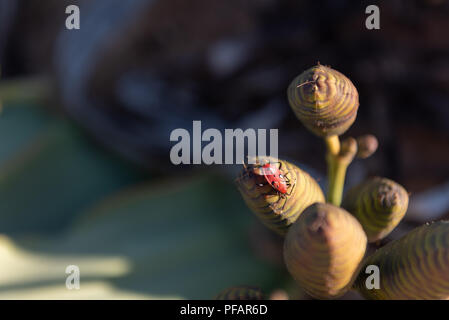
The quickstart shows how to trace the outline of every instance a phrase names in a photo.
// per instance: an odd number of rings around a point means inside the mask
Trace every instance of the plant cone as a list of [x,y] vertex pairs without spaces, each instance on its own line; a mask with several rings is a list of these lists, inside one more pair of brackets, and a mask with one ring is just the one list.
[[339,297],[350,289],[366,250],[367,238],[359,222],[350,214],[343,209],[330,204],[318,203],[307,208],[294,224],[290,228],[286,236],[284,244],[284,258],[288,271],[303,289],[310,295],[319,299],[327,299]]
[[343,134],[355,121],[359,104],[359,99],[357,90],[350,80],[346,76],[335,70],[319,64],[302,73],[294,79],[288,87],[287,94],[289,103],[295,114],[305,127],[315,134],[321,137],[326,137]]
[[[386,245],[378,250],[365,261],[355,285],[358,290],[366,299],[387,299],[404,300],[417,299],[422,300],[449,299],[449,221],[440,221],[431,224],[427,224],[413,230],[401,238]],[[370,264],[379,267],[379,289],[368,289],[367,282],[370,282],[369,275],[363,272]]]
[[408,207],[408,195],[406,191],[402,186],[391,180],[385,178],[375,177],[364,182],[348,191],[343,200],[342,207],[355,216],[359,221],[367,234],[369,242],[375,242],[382,239],[386,236],[397,226],[404,216]]
[[[267,157],[258,159],[257,164],[249,165],[242,171],[236,181],[238,189],[247,205],[265,225],[276,232],[281,235],[285,235],[290,225],[298,218],[305,208],[314,203],[325,201],[323,193],[317,182],[308,174],[296,166],[286,161]],[[261,165],[267,162],[274,164],[278,167],[281,166],[280,170],[285,178],[289,180],[291,184],[287,191],[287,195],[282,195],[274,189],[271,185],[267,184],[263,175],[260,171]]]

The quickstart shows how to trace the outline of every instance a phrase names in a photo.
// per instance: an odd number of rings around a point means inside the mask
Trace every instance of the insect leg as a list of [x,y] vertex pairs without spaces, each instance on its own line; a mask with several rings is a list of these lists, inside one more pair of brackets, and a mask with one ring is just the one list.
[[285,195],[280,195],[280,198],[285,199],[285,200],[283,204],[281,209],[280,210],[282,213],[284,209],[287,201],[287,197],[286,199]]

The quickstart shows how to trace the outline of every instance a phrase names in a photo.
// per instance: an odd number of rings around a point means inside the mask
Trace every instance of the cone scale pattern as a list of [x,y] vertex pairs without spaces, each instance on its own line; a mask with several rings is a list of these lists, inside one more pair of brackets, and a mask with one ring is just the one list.
[[309,295],[319,299],[329,299],[339,297],[349,290],[355,278],[359,266],[365,253],[367,241],[366,236],[359,222],[350,214],[343,209],[330,204],[318,203],[307,208],[294,224],[290,228],[286,236],[284,244],[284,259],[288,270],[292,276]]
[[391,180],[385,178],[375,177],[364,182],[348,191],[343,200],[342,206],[357,218],[363,227],[368,237],[369,242],[374,242],[380,240],[389,234],[399,223],[406,213],[408,206],[408,195],[406,191],[402,186]]
[[380,289],[367,289],[366,283],[368,275],[361,271],[355,286],[364,297],[370,299],[394,299],[399,300],[417,299],[422,300],[449,299],[449,221],[440,221],[430,224],[421,226],[399,239],[390,243],[378,250],[364,262],[363,270],[370,265],[374,265],[379,268],[380,276]]
[[[325,202],[324,194],[316,181],[308,174],[296,166],[288,162],[267,157],[255,165],[248,165],[247,169],[242,171],[240,175],[236,180],[237,186],[246,204],[265,225],[276,232],[281,235],[285,235],[290,225],[296,220],[306,207],[317,202]],[[278,163],[277,167],[281,166],[280,172],[289,180],[291,185],[288,189],[288,195],[282,195],[267,184],[261,186],[260,184],[264,182],[262,174],[251,174],[251,172],[257,172],[261,165],[267,161],[273,163]]]
[[343,134],[352,124],[355,120],[359,104],[358,92],[352,82],[345,76],[339,72],[323,65],[317,65],[305,71],[294,79],[289,86],[287,92],[288,100],[290,105],[297,117],[303,124],[307,128],[318,136],[325,137]]

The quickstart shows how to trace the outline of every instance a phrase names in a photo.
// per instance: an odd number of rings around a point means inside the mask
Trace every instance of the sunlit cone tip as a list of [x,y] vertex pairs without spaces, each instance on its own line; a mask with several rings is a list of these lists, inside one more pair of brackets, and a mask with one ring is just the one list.
[[298,118],[303,124],[307,128],[318,136],[324,137],[343,134],[352,124],[355,120],[359,104],[358,92],[352,82],[345,76],[339,72],[329,67],[318,64],[318,65],[306,70],[292,81],[287,91],[289,104]]

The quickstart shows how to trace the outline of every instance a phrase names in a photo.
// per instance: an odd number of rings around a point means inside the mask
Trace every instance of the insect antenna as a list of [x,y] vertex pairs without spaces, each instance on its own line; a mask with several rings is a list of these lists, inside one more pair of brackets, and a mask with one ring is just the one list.
[[297,84],[297,88],[301,87],[308,84],[314,83],[315,85],[316,81],[316,80],[312,81],[307,81],[298,85]]

